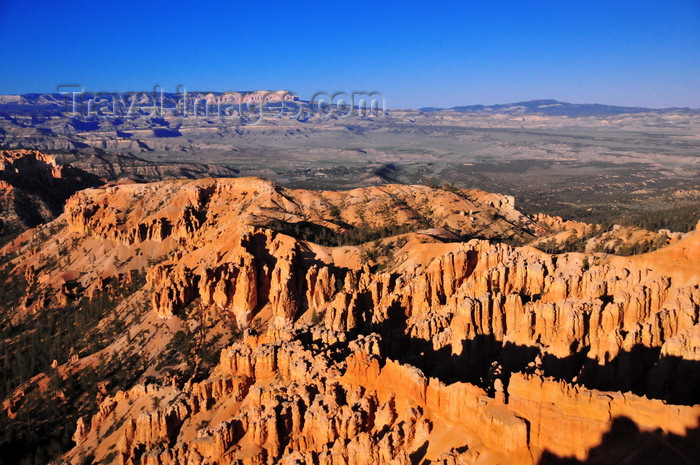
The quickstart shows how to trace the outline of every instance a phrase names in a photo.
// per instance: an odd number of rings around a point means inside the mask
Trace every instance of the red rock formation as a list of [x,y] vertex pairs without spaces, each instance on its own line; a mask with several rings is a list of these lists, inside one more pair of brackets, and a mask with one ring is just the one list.
[[[260,180],[242,179],[128,185],[83,191],[69,200],[55,243],[67,247],[73,272],[60,274],[46,266],[46,250],[18,240],[27,254],[14,263],[41,292],[63,288],[68,280],[76,283],[73,299],[131,270],[147,269],[145,287],[130,297],[132,304],[146,298],[151,305],[140,315],[120,307],[128,328],[106,349],[115,352],[137,346],[150,381],[126,387],[101,400],[96,415],[78,420],[74,437],[77,446],[62,457],[75,465],[89,452],[99,461],[114,453],[119,464],[173,465],[183,463],[247,464],[298,463],[328,464],[491,463],[536,464],[545,453],[582,460],[602,441],[615,418],[628,417],[642,430],[685,436],[698,428],[697,364],[700,360],[700,290],[697,267],[699,231],[658,252],[632,257],[572,253],[551,255],[530,247],[515,247],[483,240],[446,242],[425,232],[384,239],[392,257],[380,263],[362,259],[369,245],[329,247],[277,232],[270,218],[293,223],[307,222],[342,235],[344,228],[331,213],[331,205],[343,205],[342,223],[361,225],[361,216],[381,227],[383,206],[393,198],[395,215],[409,221],[431,194],[435,197],[431,214],[467,234],[475,225],[450,211],[476,205],[517,221],[520,217],[509,198],[470,191],[453,193],[403,185],[338,193],[285,190]],[[202,370],[202,348],[219,340],[227,341],[212,369]],[[488,231],[495,236],[510,226],[496,221]],[[72,257],[82,247],[95,259]]]
[[55,157],[35,150],[0,150],[0,235],[16,233],[53,219],[60,213],[64,201],[71,195],[82,188],[98,185],[102,183],[98,177],[58,162]]

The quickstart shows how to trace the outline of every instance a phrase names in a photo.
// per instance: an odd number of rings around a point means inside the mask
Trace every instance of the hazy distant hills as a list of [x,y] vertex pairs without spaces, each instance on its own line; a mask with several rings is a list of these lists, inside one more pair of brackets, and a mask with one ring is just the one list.
[[[462,113],[489,114],[540,114],[548,116],[566,116],[575,117],[598,116],[606,116],[626,114],[653,113],[661,114],[673,112],[687,114],[700,114],[700,109],[682,108],[676,107],[659,109],[643,107],[633,107],[599,104],[562,102],[552,99],[540,99],[520,102],[490,105],[465,105],[448,108],[436,107],[425,107],[417,109],[422,112],[434,112],[450,110]],[[66,94],[54,93],[30,93],[19,95],[0,95],[0,118],[9,118],[13,115],[54,116],[66,116],[71,109],[69,102],[70,97]],[[163,93],[164,98],[172,102],[176,101],[180,96],[173,93]],[[199,97],[210,94],[215,95],[220,93],[198,92],[190,92],[189,97]],[[153,96],[153,92],[142,92],[138,94]],[[306,105],[309,101],[297,100],[299,104]],[[128,100],[129,94],[125,93],[122,97]]]
[[[153,93],[117,94],[118,108],[111,115],[90,110],[90,93],[77,100],[77,115],[63,94],[0,95],[0,148],[9,150],[30,149],[57,156],[57,163],[68,164],[107,181],[128,178],[139,181],[181,178],[258,176],[294,188],[337,190],[385,184],[451,184],[513,195],[533,212],[600,222],[602,216],[612,219],[632,210],[682,208],[690,214],[672,214],[672,218],[690,218],[672,226],[685,231],[693,222],[700,177],[698,164],[700,109],[654,109],[593,104],[576,104],[544,100],[489,106],[483,105],[461,106],[452,109],[392,110],[378,118],[358,112],[352,116],[340,109],[312,109],[308,102],[291,101],[283,115],[281,108],[236,108],[236,102],[229,102],[230,114],[205,113],[202,103],[210,94],[188,92],[188,112],[173,111],[178,94],[164,93],[165,105],[153,112]],[[128,112],[134,102],[138,111]]]
[[[600,116],[643,113],[665,113],[676,112],[690,114],[700,114],[700,109],[682,108],[670,108],[656,109],[641,107],[630,107],[599,104],[578,104],[558,101],[551,99],[545,99],[505,104],[456,106],[449,109],[463,113],[506,114],[540,114],[548,116],[569,116],[573,117]],[[445,108],[431,107],[419,108],[425,112],[446,110]]]

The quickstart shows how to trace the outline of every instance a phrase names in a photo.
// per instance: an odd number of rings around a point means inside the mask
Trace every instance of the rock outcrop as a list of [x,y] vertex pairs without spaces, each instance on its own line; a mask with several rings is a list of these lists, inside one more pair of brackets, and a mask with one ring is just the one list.
[[[513,247],[494,240],[467,238],[476,231],[487,237],[515,234],[511,224],[525,220],[507,196],[399,185],[344,192],[309,192],[283,189],[259,179],[166,182],[85,190],[71,197],[52,237],[44,243],[29,233],[5,248],[15,273],[20,273],[37,293],[25,298],[23,310],[27,316],[81,299],[91,293],[117,299],[125,286],[135,286],[101,325],[121,318],[121,329],[100,352],[56,361],[52,376],[66,379],[103,360],[103,354],[125,352],[125,366],[137,373],[132,380],[98,392],[94,411],[75,423],[74,446],[62,459],[77,465],[89,456],[102,463],[169,465],[188,463],[247,464],[537,464],[552,456],[582,461],[604,443],[614,423],[625,417],[643,434],[660,435],[667,456],[700,457],[698,449],[687,445],[698,437],[700,338],[700,230],[656,252],[629,257],[585,253],[549,254],[531,247]],[[64,250],[66,269],[49,266],[53,249]],[[397,218],[416,230],[384,230]],[[446,228],[425,229],[426,221],[446,223]],[[361,233],[364,240],[344,244],[349,235]],[[18,400],[6,409],[15,416],[22,407]]]
[[35,150],[0,150],[0,236],[13,234],[52,220],[61,213],[63,204],[67,198],[76,192],[87,187],[92,187],[102,184],[101,178],[58,161],[55,156],[45,154]]

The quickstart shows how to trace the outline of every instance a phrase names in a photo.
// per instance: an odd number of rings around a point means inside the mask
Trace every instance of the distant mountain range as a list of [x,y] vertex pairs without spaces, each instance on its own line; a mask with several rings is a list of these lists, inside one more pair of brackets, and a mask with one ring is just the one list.
[[593,116],[607,116],[625,114],[650,113],[664,113],[677,112],[687,114],[700,114],[700,109],[682,108],[670,108],[656,109],[641,107],[630,107],[599,104],[577,104],[548,99],[544,99],[505,104],[456,106],[448,109],[436,107],[425,107],[418,110],[427,112],[436,111],[451,110],[463,113],[499,114],[540,114],[550,116],[570,116],[574,117]]
[[[475,105],[457,106],[449,108],[435,107],[425,107],[417,109],[424,112],[453,111],[464,113],[487,114],[539,114],[549,116],[567,116],[574,117],[597,116],[608,116],[626,114],[653,113],[660,114],[665,113],[700,114],[700,109],[682,108],[677,107],[656,109],[644,107],[631,107],[600,104],[581,104],[562,102],[552,99],[541,99],[512,103],[489,105]],[[46,117],[55,116],[67,116],[70,109],[67,94],[51,93],[31,93],[19,95],[0,95],[0,118],[8,118],[19,115],[29,115]],[[189,98],[201,98],[207,94],[217,95],[221,93],[189,92]],[[173,93],[163,93],[163,97],[174,103],[181,96]],[[307,105],[308,101],[298,99],[296,104]],[[129,94],[124,94],[123,98],[129,103]],[[152,96],[153,91],[138,94]],[[146,100],[139,103],[144,104],[150,102]],[[242,96],[247,93],[241,92]],[[89,93],[86,98],[90,97]]]

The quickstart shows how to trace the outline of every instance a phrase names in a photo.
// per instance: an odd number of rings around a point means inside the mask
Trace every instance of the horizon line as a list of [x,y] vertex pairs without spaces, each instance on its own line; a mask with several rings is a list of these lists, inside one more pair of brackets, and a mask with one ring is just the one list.
[[[492,107],[525,104],[539,102],[552,102],[552,104],[583,105],[596,105],[619,108],[655,110],[683,110],[700,111],[700,107],[695,108],[688,106],[667,106],[661,107],[638,105],[624,105],[595,102],[572,102],[550,98],[531,98],[533,99],[496,103],[472,103],[456,104],[450,107],[429,105],[417,107],[401,107],[387,108],[387,110],[412,111],[430,110],[437,111],[443,111],[452,110],[465,107]],[[285,89],[276,90],[262,89],[256,90],[225,91],[211,90],[186,90],[187,94],[222,94],[228,92],[234,92],[244,94],[250,94],[260,92],[268,92],[272,93],[287,92],[294,96],[299,97],[299,102],[307,103],[311,100],[304,100],[293,92]],[[32,95],[64,95],[69,96],[67,92],[57,92],[40,92],[6,93],[0,92],[0,97],[20,97]],[[152,90],[146,91],[137,90],[139,91],[107,92],[103,92],[81,91],[85,94],[127,94],[129,93],[150,94],[156,91]],[[372,90],[363,92],[356,92],[356,94],[373,94]],[[162,94],[173,95],[179,94],[177,92],[167,92],[163,91]],[[381,94],[378,91],[373,93]],[[324,92],[321,93],[331,95]]]

